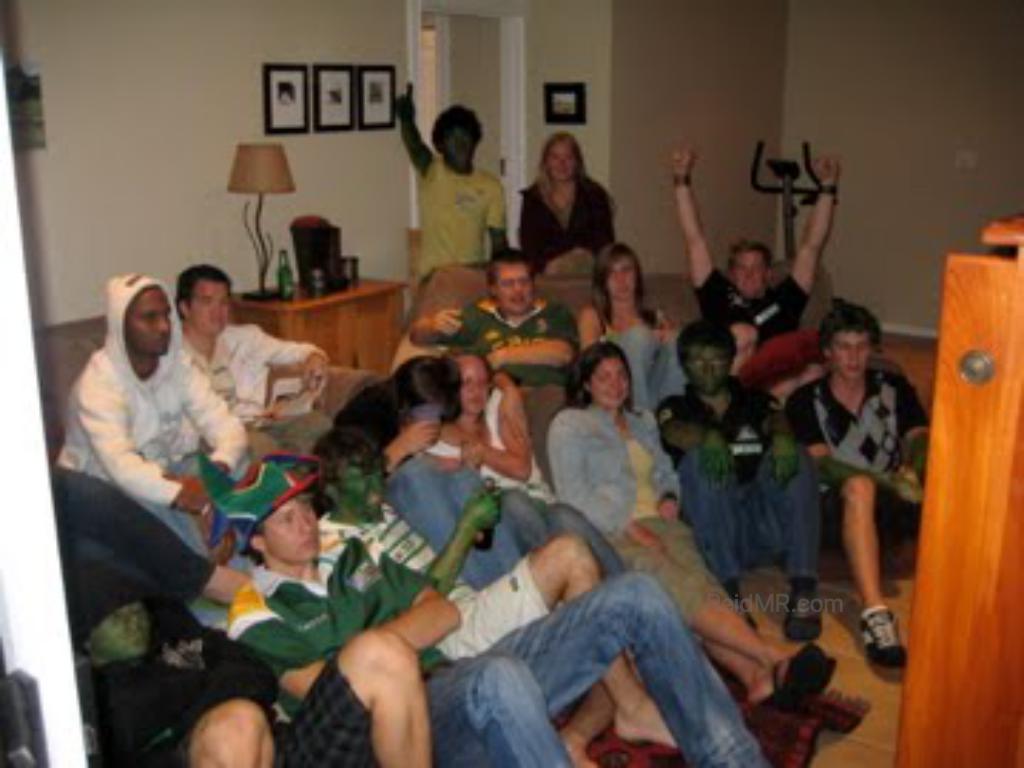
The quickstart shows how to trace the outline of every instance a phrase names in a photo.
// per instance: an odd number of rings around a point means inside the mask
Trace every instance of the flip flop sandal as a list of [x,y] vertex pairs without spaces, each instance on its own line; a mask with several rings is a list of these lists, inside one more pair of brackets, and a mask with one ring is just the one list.
[[[789,660],[784,677],[780,682],[776,675],[775,690],[766,702],[784,711],[792,712],[797,710],[807,696],[819,694],[823,692],[830,681],[836,665],[836,661],[824,653],[820,647],[813,643],[808,643],[802,647],[798,653]],[[781,667],[781,662],[776,668]]]

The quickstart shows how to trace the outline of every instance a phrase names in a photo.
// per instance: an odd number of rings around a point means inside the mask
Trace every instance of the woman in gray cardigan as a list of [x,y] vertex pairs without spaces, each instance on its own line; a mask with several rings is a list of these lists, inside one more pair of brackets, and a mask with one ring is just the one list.
[[629,365],[622,350],[612,342],[597,342],[582,352],[569,384],[569,407],[558,414],[551,425],[547,441],[557,497],[581,511],[607,536],[628,566],[655,575],[676,601],[686,621],[704,643],[709,653],[745,684],[750,702],[762,701],[779,691],[790,695],[823,691],[833,666],[816,645],[808,644],[795,657],[759,636],[733,608],[728,597],[708,571],[697,548],[690,527],[679,518],[678,477],[662,447],[653,414],[632,409]]

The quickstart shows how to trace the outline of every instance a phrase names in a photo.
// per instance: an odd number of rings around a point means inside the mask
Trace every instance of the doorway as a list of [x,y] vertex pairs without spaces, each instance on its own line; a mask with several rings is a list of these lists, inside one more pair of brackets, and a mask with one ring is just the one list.
[[[517,246],[521,191],[526,185],[525,158],[525,97],[524,10],[519,3],[501,3],[462,1],[453,11],[453,4],[434,0],[407,0],[409,8],[410,80],[414,83],[418,127],[427,144],[435,117],[449,105],[462,104],[475,111],[483,127],[483,138],[477,150],[475,166],[500,178],[504,190],[509,243]],[[414,182],[412,190],[412,227],[419,226]]]

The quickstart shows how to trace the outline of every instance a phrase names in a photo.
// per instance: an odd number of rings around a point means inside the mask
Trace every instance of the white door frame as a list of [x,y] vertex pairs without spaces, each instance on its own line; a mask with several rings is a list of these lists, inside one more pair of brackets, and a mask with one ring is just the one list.
[[[0,400],[7,405],[4,424],[7,438],[0,443],[0,460],[11,487],[4,514],[5,530],[0,539],[0,638],[8,671],[23,670],[35,679],[49,765],[74,768],[85,765],[85,751],[61,569],[47,464],[22,236],[6,99],[0,99],[0,281],[5,287],[5,299],[0,305],[0,325],[5,329],[4,374],[0,379]],[[5,74],[0,71],[0,91],[6,93]]]
[[[408,80],[418,86],[419,34],[423,12],[441,16],[458,14],[497,18],[500,24],[501,134],[502,182],[505,193],[508,237],[511,244],[518,245],[518,225],[521,202],[519,191],[526,186],[525,69],[525,28],[526,0],[406,0],[407,18]],[[439,95],[446,99],[450,91],[450,64],[448,60],[449,45],[439,39],[440,68]],[[415,174],[410,171],[410,227],[419,227]]]

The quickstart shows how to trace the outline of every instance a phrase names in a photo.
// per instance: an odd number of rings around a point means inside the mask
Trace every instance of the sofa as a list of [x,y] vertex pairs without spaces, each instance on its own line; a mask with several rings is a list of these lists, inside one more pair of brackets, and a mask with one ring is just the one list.
[[[64,420],[70,392],[79,375],[94,352],[104,345],[107,321],[103,315],[80,320],[38,328],[35,333],[36,351],[40,379],[39,383],[48,453],[52,462],[60,451],[64,435]],[[364,387],[380,379],[379,375],[367,370],[331,366],[321,409],[332,415]]]
[[[453,266],[437,270],[420,286],[413,299],[407,326],[416,320],[447,308],[459,308],[487,294],[486,271],[478,267]],[[671,323],[681,327],[700,318],[699,306],[688,276],[680,273],[649,273],[644,276],[646,302],[650,307],[660,309]],[[591,300],[591,279],[589,274],[541,274],[536,279],[536,294],[549,300],[564,303],[576,314]],[[832,283],[828,274],[820,269],[801,322],[804,327],[816,328],[831,305]],[[538,419],[527,403],[534,449],[541,467],[546,470],[546,435],[550,414]],[[413,344],[406,333],[402,338],[392,362],[392,371],[411,357],[424,354],[442,354],[445,348],[438,346],[425,347]],[[772,277],[775,283],[787,274],[788,264],[777,264]]]

